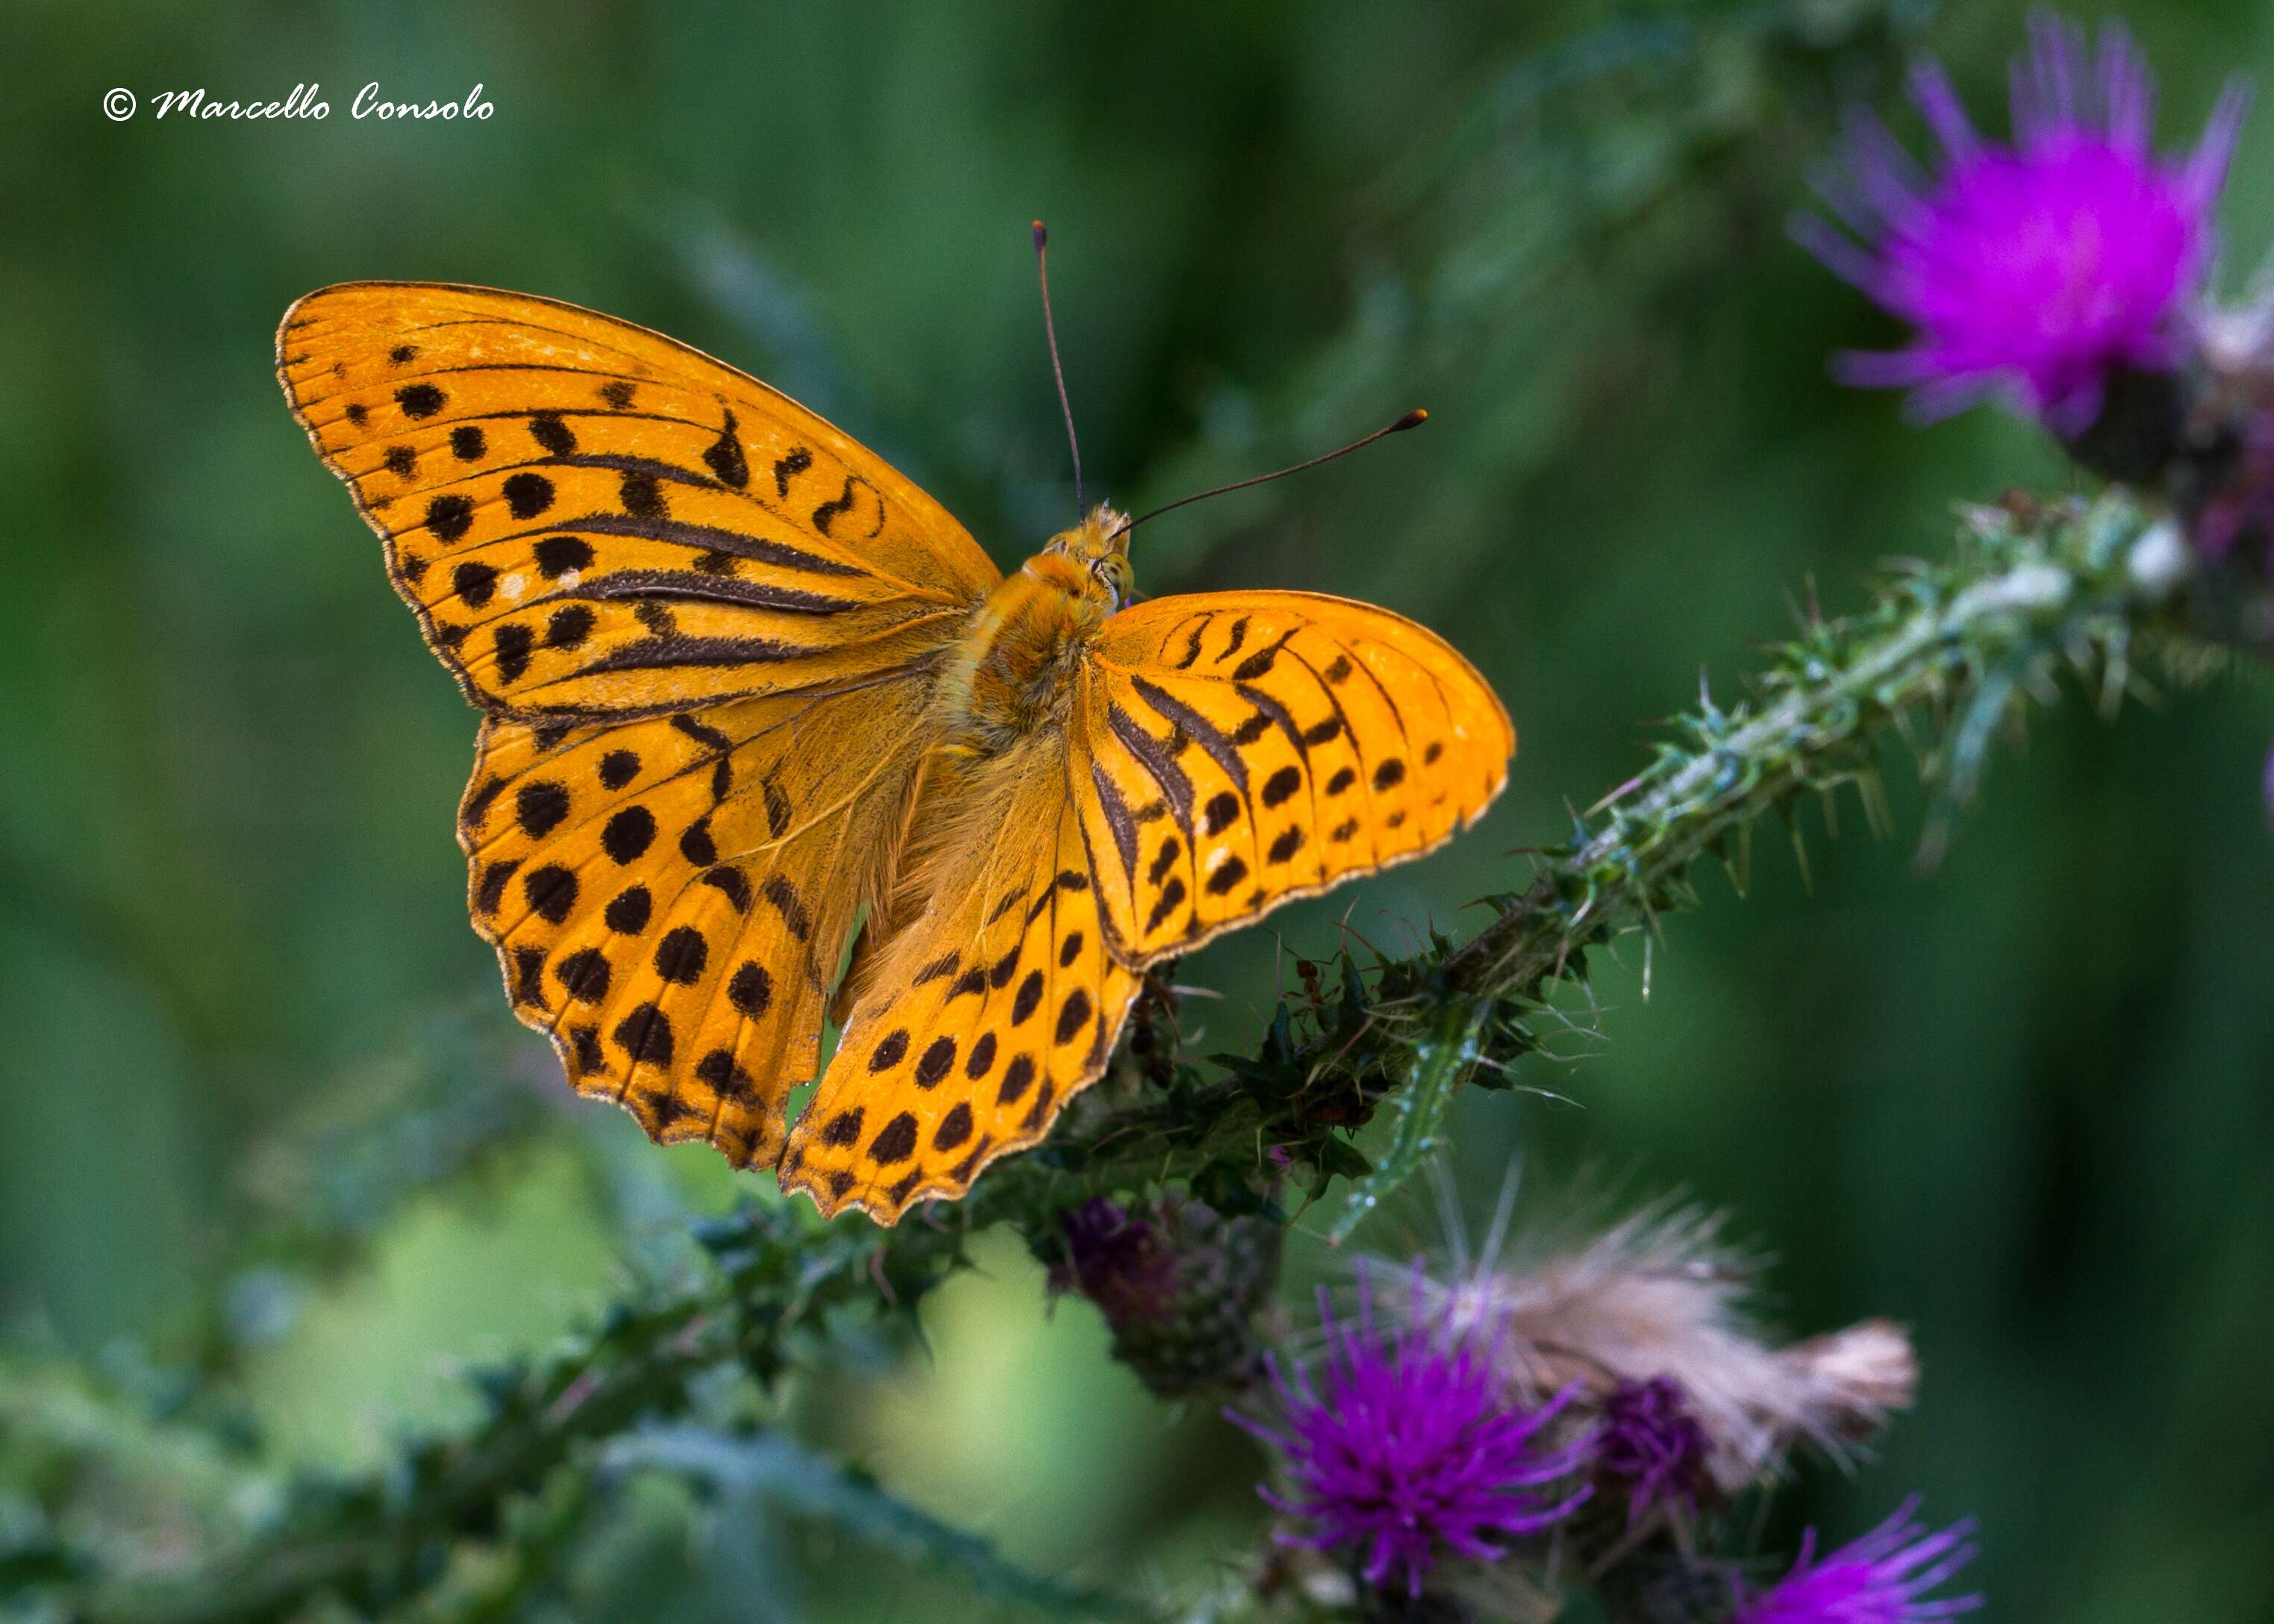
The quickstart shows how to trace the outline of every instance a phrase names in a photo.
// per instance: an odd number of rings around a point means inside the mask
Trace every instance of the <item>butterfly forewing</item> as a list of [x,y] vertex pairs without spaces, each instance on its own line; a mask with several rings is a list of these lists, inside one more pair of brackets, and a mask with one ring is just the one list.
[[847,684],[907,669],[950,637],[998,574],[970,537],[930,498],[823,420],[736,370],[644,328],[545,299],[441,284],[360,283],[326,289],[297,303],[278,335],[279,376],[311,440],[387,543],[391,574],[438,651],[485,709],[538,719],[658,713],[735,697]]
[[1503,786],[1515,734],[1491,688],[1449,644],[1402,616],[1346,600],[1293,592],[1239,592],[1154,599],[1110,618],[1085,672],[1073,723],[1073,776],[1088,853],[1118,951],[1135,965],[1188,949],[1284,901],[1432,849],[1479,816]]

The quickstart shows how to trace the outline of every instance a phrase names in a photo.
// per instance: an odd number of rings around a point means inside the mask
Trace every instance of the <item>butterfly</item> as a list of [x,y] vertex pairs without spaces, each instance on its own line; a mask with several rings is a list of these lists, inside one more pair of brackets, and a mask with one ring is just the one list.
[[[920,1199],[961,1197],[990,1162],[1041,1140],[1071,1098],[1103,1073],[1147,968],[1296,899],[1430,851],[1472,822],[1503,786],[1515,733],[1494,691],[1447,643],[1394,613],[1306,591],[1238,591],[1133,600],[1126,517],[1099,505],[1006,577],[941,505],[830,424],[742,372],[650,330],[539,297],[448,284],[351,282],[295,303],[278,331],[277,372],[295,417],[383,542],[388,576],[483,720],[459,819],[474,927],[497,951],[515,1014],[550,1038],[576,1090],[621,1103],[659,1143],[705,1139],[738,1167],[771,1168],[827,1214],[855,1207],[889,1224]],[[787,1096],[819,1072],[818,1086],[792,1132]],[[841,1029],[825,1071],[818,1063],[825,1023]]]

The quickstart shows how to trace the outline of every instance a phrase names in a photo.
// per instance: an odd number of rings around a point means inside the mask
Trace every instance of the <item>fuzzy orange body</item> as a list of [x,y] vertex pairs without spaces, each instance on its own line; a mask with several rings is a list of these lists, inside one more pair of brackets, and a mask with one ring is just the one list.
[[[1118,608],[1128,578],[1119,515],[1102,507],[1076,529],[1063,533],[992,589],[943,662],[936,696],[951,748],[980,758],[998,756],[1035,733],[1063,726],[1086,654],[1109,615]],[[1118,561],[1118,575],[1105,560]]]
[[[651,331],[533,297],[447,285],[361,282],[320,290],[289,311],[277,339],[278,372],[297,418],[384,543],[389,577],[485,721],[459,822],[474,926],[496,948],[515,1014],[549,1037],[577,1091],[621,1103],[658,1140],[708,1139],[739,1166],[768,1167],[831,1213],[850,1206],[892,1222],[918,1199],[960,1197],[991,1161],[1039,1141],[1070,1099],[1103,1073],[1146,966],[1255,920],[1276,906],[1429,852],[1473,820],[1502,789],[1515,735],[1490,687],[1442,639],[1388,611],[1307,593],[1247,590],[1132,602],[1125,522],[1101,507],[1005,577],[937,503],[838,430],[756,380]],[[787,1098],[819,1071],[819,1086],[793,1130]],[[842,1033],[825,1070],[819,1056],[832,1008]]]

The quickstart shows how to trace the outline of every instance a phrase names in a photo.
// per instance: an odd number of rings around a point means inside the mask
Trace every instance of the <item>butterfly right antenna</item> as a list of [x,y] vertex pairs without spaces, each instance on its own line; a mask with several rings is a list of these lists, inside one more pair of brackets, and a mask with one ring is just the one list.
[[1115,538],[1125,535],[1144,523],[1176,508],[1215,496],[1267,483],[1324,464],[1361,448],[1385,437],[1419,426],[1428,418],[1427,410],[1416,408],[1391,424],[1335,450],[1276,470],[1221,485],[1176,500],[1124,523],[1114,533]]

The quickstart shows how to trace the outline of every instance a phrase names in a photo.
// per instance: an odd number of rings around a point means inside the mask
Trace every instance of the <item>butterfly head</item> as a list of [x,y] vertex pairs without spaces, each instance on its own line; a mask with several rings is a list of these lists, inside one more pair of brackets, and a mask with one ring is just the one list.
[[1125,606],[1133,592],[1133,573],[1128,558],[1128,515],[1101,503],[1077,526],[1055,535],[1043,549],[1043,556],[1058,556],[1077,568],[1068,572],[1070,589],[1079,596],[1100,599],[1110,613]]

